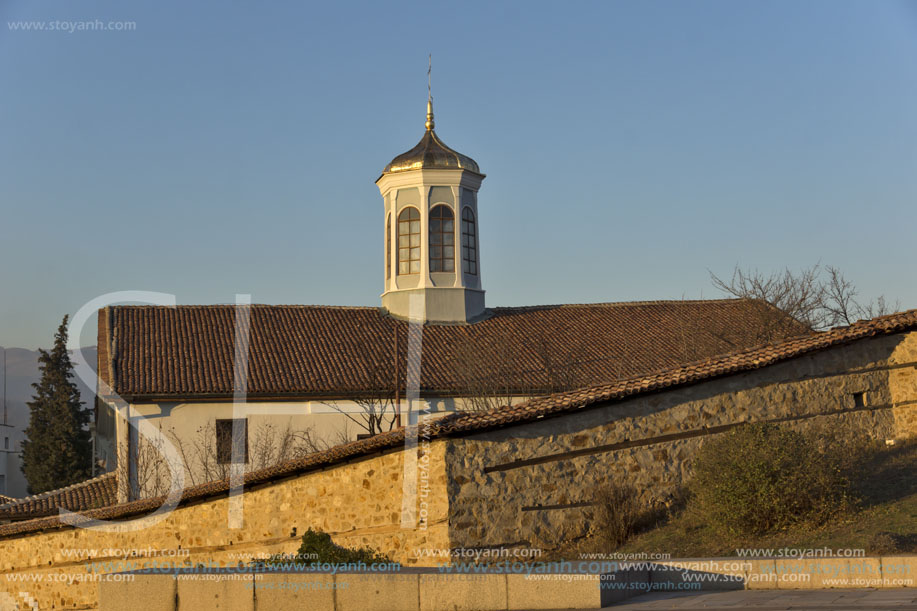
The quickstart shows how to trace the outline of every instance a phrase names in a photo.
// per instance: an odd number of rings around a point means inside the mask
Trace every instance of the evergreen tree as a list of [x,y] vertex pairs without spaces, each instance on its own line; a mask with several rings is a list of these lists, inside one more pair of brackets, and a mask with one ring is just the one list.
[[51,351],[40,350],[41,381],[32,385],[36,392],[28,405],[30,409],[30,423],[25,432],[27,439],[22,442],[22,470],[28,482],[29,494],[36,494],[66,486],[85,480],[91,475],[91,445],[90,434],[86,427],[90,418],[90,412],[83,407],[77,387],[73,381],[73,368],[67,348],[67,316],[65,316],[55,336],[54,346]]

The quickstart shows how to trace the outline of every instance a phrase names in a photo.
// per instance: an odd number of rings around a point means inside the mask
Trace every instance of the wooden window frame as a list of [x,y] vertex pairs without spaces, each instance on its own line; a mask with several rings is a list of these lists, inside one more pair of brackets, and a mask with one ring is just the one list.
[[[451,207],[446,204],[437,204],[430,210],[429,223],[429,261],[431,273],[454,273],[455,269],[455,216]],[[446,222],[452,223],[451,230],[446,230]],[[435,249],[439,249],[439,255],[435,254]],[[451,254],[447,255],[447,249],[451,250]],[[440,240],[436,244],[436,238]]]
[[[397,227],[398,231],[397,238],[398,265],[397,270],[398,275],[412,275],[420,273],[421,253],[421,217],[418,209],[412,206],[403,209],[398,216]],[[414,233],[409,226],[414,222],[418,222],[418,230]],[[402,237],[407,238],[408,246],[402,246]],[[402,271],[402,263],[407,263],[407,271]],[[408,254],[408,259],[402,258],[406,250]],[[416,214],[416,218],[412,218],[411,214]],[[416,246],[412,243],[416,242]]]
[[[477,247],[476,215],[470,206],[465,206],[462,210],[461,230],[462,242],[462,272],[470,275],[477,276],[479,268],[478,260]],[[470,214],[470,218],[466,218],[466,213]],[[470,225],[470,231],[467,230]]]

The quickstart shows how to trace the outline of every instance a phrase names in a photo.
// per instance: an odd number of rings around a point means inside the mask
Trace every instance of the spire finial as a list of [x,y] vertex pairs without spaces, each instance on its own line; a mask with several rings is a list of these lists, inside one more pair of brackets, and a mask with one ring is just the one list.
[[433,130],[435,126],[434,119],[432,101],[432,54],[429,55],[428,72],[428,94],[427,111],[425,127],[428,131]]

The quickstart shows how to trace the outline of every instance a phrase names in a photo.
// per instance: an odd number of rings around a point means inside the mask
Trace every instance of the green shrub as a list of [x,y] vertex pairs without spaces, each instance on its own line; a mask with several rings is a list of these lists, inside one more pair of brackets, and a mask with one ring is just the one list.
[[758,423],[738,427],[705,443],[696,456],[694,467],[695,475],[690,485],[691,497],[690,504],[700,517],[715,527],[740,535],[761,534],[783,529],[793,524],[804,523],[818,525],[850,504],[850,484],[844,473],[845,461],[843,444],[820,443],[816,435],[803,433],[769,424]]
[[332,540],[329,534],[309,528],[302,538],[302,543],[297,553],[297,558],[306,563],[316,562],[321,563],[341,564],[358,563],[362,562],[368,565],[378,564],[391,562],[388,557],[369,548],[352,549],[337,545]]

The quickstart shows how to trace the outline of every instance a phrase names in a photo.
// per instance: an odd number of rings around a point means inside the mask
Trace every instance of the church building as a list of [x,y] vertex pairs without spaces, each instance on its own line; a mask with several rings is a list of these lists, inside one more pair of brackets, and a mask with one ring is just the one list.
[[[664,301],[500,307],[485,302],[481,270],[489,233],[479,222],[478,196],[484,176],[475,161],[448,148],[435,132],[430,101],[421,143],[386,166],[378,182],[383,202],[379,222],[384,231],[381,304],[375,307],[268,305],[111,306],[99,310],[95,477],[74,486],[0,504],[0,554],[10,575],[52,570],[85,574],[86,566],[122,559],[95,555],[134,535],[82,527],[98,520],[152,519],[137,536],[154,548],[187,550],[189,563],[236,567],[241,553],[295,553],[307,529],[319,529],[347,548],[369,547],[405,565],[434,566],[444,561],[425,550],[542,550],[560,557],[572,543],[595,535],[608,486],[632,488],[638,505],[656,512],[676,501],[692,478],[696,453],[712,438],[755,422],[830,434],[834,439],[870,438],[904,450],[917,436],[917,309],[879,317],[815,333],[765,304],[747,300]],[[81,609],[95,607],[100,589],[92,582],[77,595]],[[73,605],[44,590],[43,607]],[[174,482],[177,505],[157,517]],[[80,512],[87,522],[66,521],[60,509]],[[79,559],[58,553],[62,549],[93,550]],[[233,497],[241,502],[243,520],[234,520]]]
[[[376,182],[383,200],[380,221],[384,234],[380,307],[340,307],[297,305],[112,306],[100,310],[98,320],[99,397],[96,407],[96,462],[98,474],[122,467],[119,498],[162,492],[160,469],[149,473],[146,444],[171,444],[186,470],[189,485],[227,476],[233,437],[239,437],[248,469],[396,428],[423,413],[438,416],[457,411],[495,409],[564,390],[609,383],[808,332],[790,320],[773,336],[773,310],[761,303],[739,300],[664,301],[501,307],[486,304],[483,276],[488,230],[479,223],[479,195],[485,176],[476,161],[448,147],[435,132],[432,98],[427,103],[425,129],[419,143],[387,164]],[[244,380],[238,375],[235,324],[239,308],[246,308],[249,322]],[[158,443],[145,439],[136,426],[142,418],[160,433]]]

